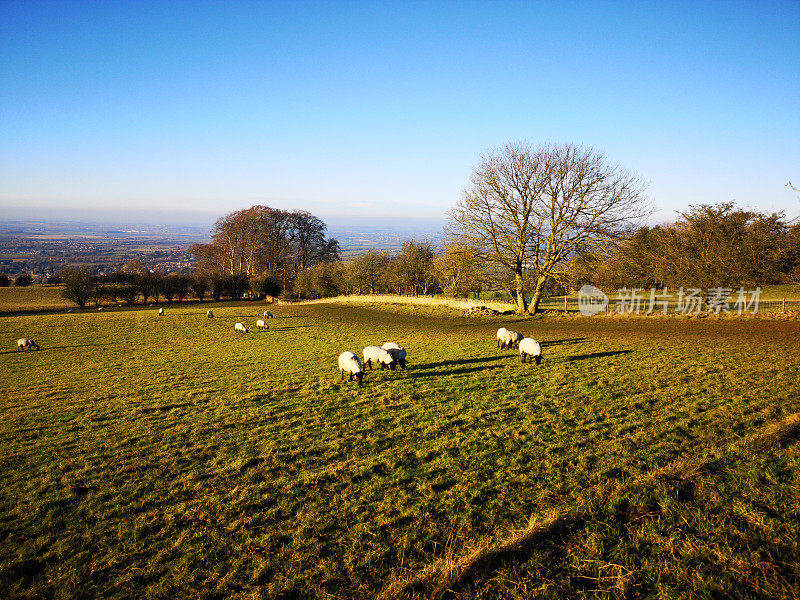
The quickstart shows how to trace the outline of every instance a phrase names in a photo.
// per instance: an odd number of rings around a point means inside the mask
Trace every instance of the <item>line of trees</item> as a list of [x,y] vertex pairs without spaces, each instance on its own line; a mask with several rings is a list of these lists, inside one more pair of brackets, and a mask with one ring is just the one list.
[[157,272],[122,270],[104,276],[95,275],[89,267],[83,266],[64,269],[49,282],[63,285],[62,296],[83,308],[90,303],[97,305],[107,302],[132,306],[136,304],[157,303],[163,299],[169,303],[175,301],[180,302],[190,298],[202,301],[208,297],[215,300],[228,299],[238,300],[248,293],[253,297],[263,297],[264,294],[253,288],[250,279],[243,275],[229,275],[217,274],[209,276],[198,274],[189,276],[178,273],[162,274]]
[[642,227],[631,236],[617,245],[614,252],[606,256],[588,256],[571,262],[564,270],[564,288],[574,288],[580,282],[591,282],[600,287],[611,289],[630,288],[694,287],[704,289],[719,287],[754,287],[758,285],[786,283],[800,284],[800,223],[788,221],[783,213],[768,213],[738,208],[732,202],[714,205],[698,205],[681,214],[675,223],[652,227]]

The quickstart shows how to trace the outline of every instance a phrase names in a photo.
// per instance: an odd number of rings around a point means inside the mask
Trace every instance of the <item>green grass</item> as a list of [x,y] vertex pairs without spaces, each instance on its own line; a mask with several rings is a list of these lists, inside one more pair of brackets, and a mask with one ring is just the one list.
[[[548,515],[580,515],[579,519],[458,580],[455,592],[467,598],[546,597],[790,597],[799,593],[800,486],[798,445],[789,442],[753,451],[743,441],[798,410],[800,323],[762,320],[654,320],[465,318],[431,307],[322,304],[275,306],[269,332],[253,331],[264,306],[253,304],[214,306],[215,320],[205,319],[205,306],[174,306],[159,320],[151,309],[0,317],[0,384],[5,392],[0,407],[0,597],[281,598],[372,597],[448,557],[455,559]],[[336,355],[394,339],[410,351],[408,371],[367,371],[363,389],[337,378]],[[544,341],[543,365],[521,365],[517,353],[495,349],[493,334],[501,324]],[[16,353],[13,342],[26,335],[42,346],[41,352]],[[435,586],[406,589],[408,596],[433,594]],[[235,335],[234,322],[243,320],[252,333]]]
[[27,287],[0,287],[0,314],[10,312],[42,310],[52,310],[73,308],[77,306],[62,297],[62,287],[53,285],[32,285]]

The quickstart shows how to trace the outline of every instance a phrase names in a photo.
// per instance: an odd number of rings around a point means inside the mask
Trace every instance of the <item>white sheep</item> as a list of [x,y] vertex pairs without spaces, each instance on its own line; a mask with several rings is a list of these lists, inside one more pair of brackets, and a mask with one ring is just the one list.
[[273,318],[273,314],[270,311],[266,310],[265,310],[263,314],[264,319],[268,319]]
[[381,347],[384,349],[394,358],[401,367],[405,370],[407,361],[406,359],[407,353],[406,349],[394,342],[387,342]]
[[363,371],[361,364],[357,355],[353,352],[345,351],[338,356],[338,365],[340,372],[342,381],[344,381],[345,373],[349,374],[349,381],[352,381],[354,377],[357,379],[359,388],[362,385]]
[[531,358],[539,365],[542,360],[542,351],[541,344],[537,341],[531,338],[525,338],[519,342],[519,349],[522,364],[526,362],[526,357]]
[[208,310],[206,314],[207,318],[213,318],[214,316],[212,310]]
[[248,333],[247,329],[241,322],[237,322],[234,327],[235,332]]
[[258,319],[256,323],[256,327],[259,329],[268,329],[269,327],[264,320],[263,320]]
[[497,346],[504,349],[509,349],[519,344],[523,337],[521,334],[501,327],[497,332]]
[[164,315],[164,308],[162,307],[160,307],[158,311],[158,316],[160,317]]
[[39,346],[33,339],[27,338],[21,338],[17,340],[17,346],[18,350],[24,351],[29,348],[31,349],[35,348],[36,350],[40,350]]
[[496,340],[497,338],[497,348],[505,348],[506,344],[510,339],[508,335],[509,330],[503,327],[502,327],[497,330]]
[[383,348],[376,346],[368,346],[363,349],[364,364],[369,365],[370,369],[373,370],[372,363],[374,362],[380,365],[382,370],[388,367],[393,371],[395,370],[397,361],[388,351]]
[[510,344],[509,348],[513,348],[514,346],[518,346],[520,342],[524,339],[524,336],[520,333],[508,330],[510,340]]

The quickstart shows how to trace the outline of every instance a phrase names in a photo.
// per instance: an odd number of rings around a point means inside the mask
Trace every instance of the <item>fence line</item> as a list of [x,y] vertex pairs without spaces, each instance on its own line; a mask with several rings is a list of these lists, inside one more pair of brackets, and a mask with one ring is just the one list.
[[[516,309],[516,303],[494,300],[459,299],[440,296],[410,296],[386,294],[376,294],[374,295],[353,295],[302,301],[299,303],[396,303],[433,306],[444,306],[465,310],[470,308],[484,306],[502,312]],[[575,313],[580,311],[579,299],[577,297],[561,296],[541,299],[539,310]],[[800,310],[800,300],[788,300],[784,298],[776,300],[759,300],[758,312],[784,312],[788,310]],[[618,313],[619,306],[624,303],[630,307],[630,300],[622,301],[616,298],[609,298],[606,309],[600,313],[611,314]],[[631,311],[635,314],[645,314],[649,306],[649,302],[643,298],[638,311]],[[668,302],[667,307],[668,314],[678,313],[678,302]],[[663,312],[663,304],[661,304],[651,314],[659,314]],[[753,314],[752,309],[748,309],[741,314]],[[737,314],[735,307],[730,313]],[[706,309],[698,312],[708,312]]]
[[[546,298],[541,301],[539,308],[543,310],[566,312],[580,312],[579,298],[562,296]],[[758,300],[758,313],[769,312],[783,312],[795,310],[800,310],[800,300],[781,298],[782,299]],[[609,314],[620,313],[619,309],[620,305],[625,305],[627,309],[632,307],[630,299],[621,300],[617,298],[609,298],[604,312]],[[645,314],[649,307],[649,298],[642,298],[637,311],[635,306],[633,310],[621,311],[627,314]],[[668,314],[680,313],[678,301],[666,303]],[[657,314],[663,313],[664,304],[659,302],[650,313]],[[727,313],[738,314],[738,310],[731,301]],[[753,308],[744,309],[742,314],[753,314]],[[709,312],[706,308],[697,312]],[[694,312],[686,314],[697,314]],[[722,312],[726,312],[723,307]]]

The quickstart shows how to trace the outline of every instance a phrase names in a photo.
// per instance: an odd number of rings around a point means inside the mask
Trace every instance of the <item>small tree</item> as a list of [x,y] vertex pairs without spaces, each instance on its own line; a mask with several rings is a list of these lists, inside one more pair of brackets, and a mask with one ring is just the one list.
[[341,262],[324,262],[303,270],[298,276],[295,286],[296,293],[302,297],[320,298],[338,296],[345,287],[345,270]]
[[441,256],[437,257],[438,268],[436,270],[439,275],[442,289],[455,297],[459,297],[479,288],[483,269],[483,261],[475,248],[458,242],[454,242],[446,245]]
[[33,281],[32,276],[28,274],[24,274],[17,277],[14,282],[14,286],[21,287],[27,287],[31,285]]
[[76,268],[68,268],[61,271],[59,277],[64,284],[64,288],[62,294],[64,298],[74,302],[82,309],[93,296],[97,283],[88,266],[84,265]]
[[395,269],[402,285],[413,295],[427,294],[435,284],[433,264],[434,254],[429,242],[418,243],[413,240],[407,240],[402,243],[402,251],[395,261]]
[[349,266],[349,277],[353,286],[363,293],[365,290],[370,293],[374,294],[385,289],[385,279],[390,262],[388,256],[383,252],[377,252],[373,249],[369,249],[367,253],[354,259]]
[[210,282],[208,278],[202,275],[195,275],[190,278],[190,288],[198,299],[203,302],[204,298],[210,287]]
[[0,287],[9,287],[11,284],[11,280],[8,275],[4,272],[0,273]]

